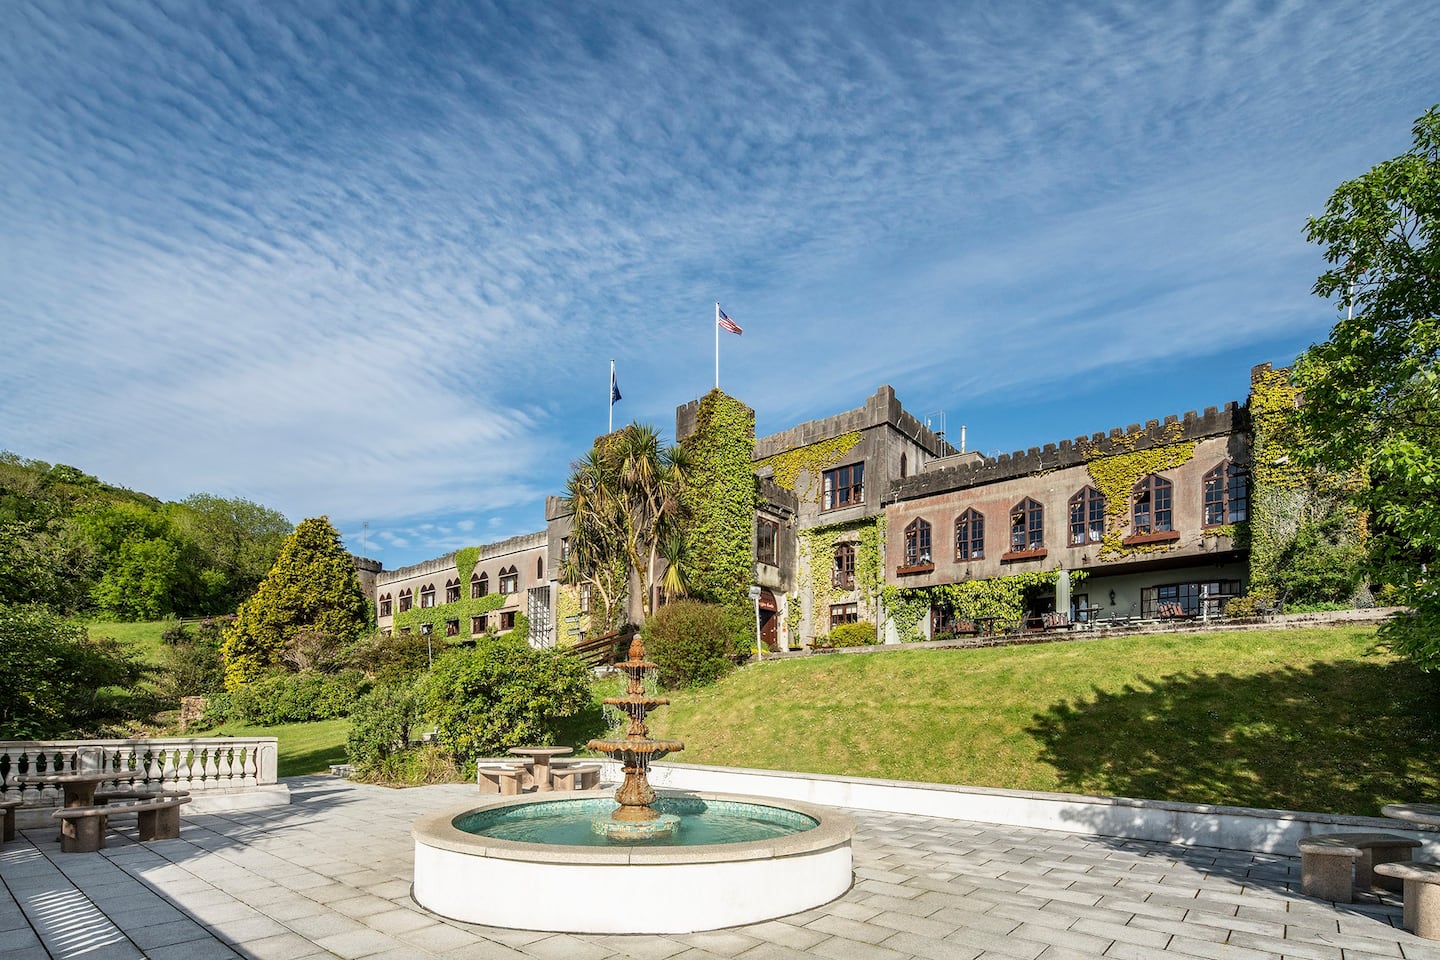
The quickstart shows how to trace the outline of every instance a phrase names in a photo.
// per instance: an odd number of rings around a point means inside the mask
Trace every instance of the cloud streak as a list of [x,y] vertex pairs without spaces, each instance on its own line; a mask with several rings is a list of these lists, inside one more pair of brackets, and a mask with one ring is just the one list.
[[[1409,123],[1433,98],[1438,68],[1403,52],[1436,46],[1440,31],[1396,2],[1332,4],[1111,4],[1014,10],[921,4],[738,5],[694,10],[661,3],[380,7],[310,4],[287,8],[15,3],[0,43],[0,310],[11,358],[0,370],[0,445],[174,499],[200,490],[255,498],[296,518],[326,512],[394,567],[484,537],[538,529],[543,495],[561,489],[567,466],[603,428],[602,383],[615,356],[626,396],[616,415],[669,425],[673,407],[711,386],[711,301],[721,299],[747,332],[723,344],[722,383],[759,411],[762,432],[853,406],[886,381],[915,409],[959,409],[1027,442],[1075,392],[1134,393],[1127,372],[1304,344],[1324,334],[1326,311],[1307,294],[1319,260],[1299,231],[1338,181],[1404,149]],[[1133,419],[1234,398],[1232,378],[1164,378]]]

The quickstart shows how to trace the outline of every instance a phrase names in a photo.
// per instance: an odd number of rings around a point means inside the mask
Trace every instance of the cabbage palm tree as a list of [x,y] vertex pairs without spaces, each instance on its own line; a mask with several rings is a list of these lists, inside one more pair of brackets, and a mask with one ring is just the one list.
[[652,613],[653,599],[665,542],[679,535],[685,518],[684,497],[688,485],[689,459],[679,447],[663,447],[655,427],[633,423],[599,440],[587,456],[576,463],[567,485],[566,502],[575,520],[571,539],[572,575],[597,586],[596,577],[618,562],[637,576],[641,590],[642,619]]

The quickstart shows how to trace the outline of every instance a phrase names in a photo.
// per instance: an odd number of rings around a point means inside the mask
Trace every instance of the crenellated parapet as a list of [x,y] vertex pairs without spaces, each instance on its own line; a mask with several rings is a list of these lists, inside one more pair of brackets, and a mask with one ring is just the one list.
[[896,481],[892,488],[893,500],[903,501],[1084,464],[1098,458],[1230,434],[1248,429],[1247,410],[1236,402],[1229,402],[1221,408],[1209,407],[1200,412],[1192,411],[1111,430],[1018,451],[989,459],[967,454],[932,461],[922,473]]

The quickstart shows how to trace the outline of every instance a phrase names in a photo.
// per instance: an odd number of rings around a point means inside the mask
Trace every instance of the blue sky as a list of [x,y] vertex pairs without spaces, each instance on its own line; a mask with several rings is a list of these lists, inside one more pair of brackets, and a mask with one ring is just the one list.
[[0,447],[173,500],[198,491],[253,499],[297,520],[328,513],[348,542],[391,568],[543,527],[543,502],[605,426],[610,358],[624,396],[614,415],[673,429],[673,409],[714,385],[714,301],[746,329],[721,341],[721,387],[755,407],[761,434],[856,406],[886,382],[913,413],[967,428],[970,448],[999,453],[1243,398],[1252,363],[1285,363],[1328,331],[1335,311],[1309,293],[1323,262],[1301,231],[1338,183],[1409,147],[1410,123],[1440,95],[1440,20],[1411,2],[861,3],[124,3],[0,1],[0,334]]

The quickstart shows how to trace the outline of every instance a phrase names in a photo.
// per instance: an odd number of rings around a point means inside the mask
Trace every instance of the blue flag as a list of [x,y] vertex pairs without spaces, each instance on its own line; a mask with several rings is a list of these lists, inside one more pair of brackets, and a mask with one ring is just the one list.
[[611,394],[611,406],[623,398],[619,390],[614,372],[612,371]]

